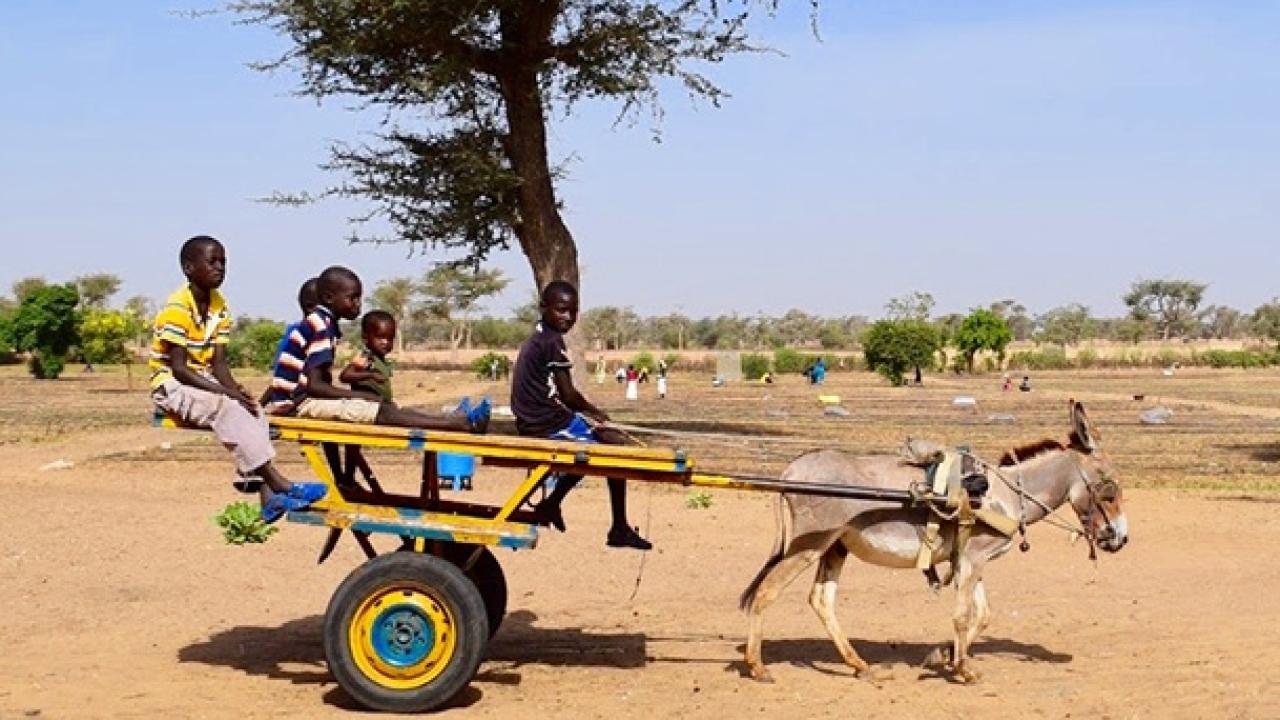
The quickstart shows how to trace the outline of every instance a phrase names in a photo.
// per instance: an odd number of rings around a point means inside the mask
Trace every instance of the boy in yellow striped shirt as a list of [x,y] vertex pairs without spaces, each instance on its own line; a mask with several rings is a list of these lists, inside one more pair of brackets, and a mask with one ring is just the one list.
[[289,510],[301,509],[325,496],[326,486],[316,483],[289,483],[273,465],[275,452],[270,440],[268,423],[258,404],[233,377],[224,357],[231,330],[231,314],[219,289],[226,275],[226,252],[220,241],[208,236],[196,236],[184,242],[178,259],[188,283],[173,293],[154,319],[150,361],[152,398],[158,408],[190,424],[210,429],[233,454],[238,474],[245,479],[261,478],[262,517],[272,523]]

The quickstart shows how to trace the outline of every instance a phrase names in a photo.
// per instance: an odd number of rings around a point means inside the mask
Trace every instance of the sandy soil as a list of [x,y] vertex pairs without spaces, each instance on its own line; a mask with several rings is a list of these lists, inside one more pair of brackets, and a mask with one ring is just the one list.
[[[1256,428],[1203,443],[1227,456],[1244,443],[1252,448],[1242,487],[1225,482],[1206,492],[1199,481],[1161,484],[1132,460],[1128,466],[1143,482],[1127,496],[1132,540],[1124,551],[1090,564],[1084,548],[1049,526],[1032,528],[1032,550],[996,561],[986,575],[995,622],[976,648],[982,683],[962,686],[919,665],[930,649],[949,638],[953,593],[933,594],[918,574],[849,563],[841,591],[840,616],[857,649],[876,666],[868,679],[855,677],[843,666],[796,584],[769,613],[764,653],[777,682],[766,686],[742,678],[743,619],[735,599],[768,552],[774,532],[770,497],[717,492],[709,509],[690,509],[681,490],[642,487],[632,493],[632,515],[658,545],[648,556],[603,547],[607,502],[601,483],[587,483],[567,505],[568,534],[544,533],[538,550],[499,553],[511,590],[510,613],[475,681],[446,716],[685,717],[1099,717],[1126,718],[1280,717],[1280,630],[1280,567],[1263,553],[1280,545],[1279,496],[1256,489],[1274,481],[1274,445],[1256,439]],[[353,543],[344,544],[324,566],[314,564],[322,532],[290,525],[263,547],[227,547],[209,518],[231,499],[227,458],[201,436],[145,427],[146,397],[117,391],[123,380],[109,377],[38,385],[10,373],[0,375],[0,608],[0,717],[339,717],[357,712],[326,670],[320,639],[323,612],[333,589],[363,558]],[[868,398],[839,433],[863,436],[892,421],[945,438],[957,418],[880,402],[873,379],[834,379],[832,388]],[[440,402],[450,393],[500,389],[432,375],[413,389],[423,403]],[[1018,398],[1026,425],[991,429],[964,419],[973,431],[1031,441],[1039,436],[1032,399]],[[806,388],[770,388],[792,421],[805,413]],[[1117,410],[1108,440],[1119,448],[1138,448],[1143,441]],[[1060,413],[1054,392],[1072,390],[1066,377],[1044,383],[1044,426]],[[386,455],[387,474],[407,482],[415,470],[408,456]],[[482,477],[477,495],[498,495],[515,477],[498,473]],[[690,404],[661,408],[669,417],[700,413],[706,399],[689,388]],[[634,421],[658,415],[651,401],[631,411]],[[76,463],[70,470],[37,470],[58,458]],[[281,447],[289,472],[302,473],[290,447]]]

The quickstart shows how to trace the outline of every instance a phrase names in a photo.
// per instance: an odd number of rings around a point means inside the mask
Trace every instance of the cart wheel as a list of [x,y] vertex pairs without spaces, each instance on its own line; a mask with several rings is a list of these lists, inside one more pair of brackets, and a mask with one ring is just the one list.
[[465,544],[450,544],[445,547],[444,558],[461,567],[468,561],[472,553],[480,546],[481,552],[476,561],[466,575],[476,586],[483,601],[489,625],[489,638],[493,637],[500,627],[505,616],[508,597],[508,591],[504,573],[498,560],[488,547]]
[[451,563],[433,556],[415,553],[389,553],[366,562],[343,581],[330,601],[325,617],[324,645],[329,667],[340,685],[359,703],[377,711],[416,712],[437,708],[450,700],[473,679],[489,638],[485,606],[476,586]]

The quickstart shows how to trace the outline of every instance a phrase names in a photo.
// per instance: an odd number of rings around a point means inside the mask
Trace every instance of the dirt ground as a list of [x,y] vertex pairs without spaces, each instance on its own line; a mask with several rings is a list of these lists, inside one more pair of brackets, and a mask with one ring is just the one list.
[[[712,389],[704,376],[673,376],[671,399],[626,404],[617,385],[589,388],[622,422],[655,423],[692,432],[771,436],[770,444],[698,436],[654,441],[687,446],[702,463],[730,470],[774,470],[809,445],[889,452],[907,434],[972,445],[982,455],[1066,431],[1065,398],[1084,397],[1126,487],[1131,543],[1092,565],[1084,549],[1050,526],[1033,527],[1029,554],[1013,553],[991,565],[986,578],[995,621],[975,649],[984,681],[968,687],[920,666],[929,650],[949,638],[953,593],[932,594],[918,574],[848,564],[840,594],[839,615],[857,650],[876,666],[868,678],[855,677],[843,666],[796,583],[769,613],[764,653],[777,682],[763,685],[742,678],[743,618],[735,598],[766,557],[774,532],[770,496],[715,492],[709,508],[691,509],[684,489],[633,486],[631,516],[658,546],[646,555],[603,547],[608,505],[602,483],[587,482],[565,507],[569,533],[543,532],[537,551],[499,552],[511,590],[509,614],[474,682],[445,717],[941,717],[1280,718],[1280,567],[1266,552],[1279,546],[1280,372],[1187,372],[1168,379],[1155,372],[1037,375],[1033,393],[1000,393],[998,377],[929,379],[925,388],[891,389],[867,374],[832,374],[821,393],[841,395],[849,417],[823,417],[813,389],[790,377],[773,386],[743,385]],[[39,384],[3,367],[0,378],[0,718],[170,717],[221,718],[341,717],[357,712],[327,671],[321,647],[322,616],[332,590],[364,557],[348,542],[322,567],[314,563],[324,533],[288,524],[267,545],[226,546],[209,518],[235,496],[227,454],[202,434],[149,428],[146,393],[115,370]],[[447,374],[410,373],[398,378],[397,394],[436,407],[465,392],[506,396],[505,388]],[[408,484],[417,470],[412,455],[376,456],[382,476]],[[509,473],[485,471],[474,495],[495,498],[516,479]],[[1158,403],[1175,412],[1168,426],[1140,426],[1137,412]],[[281,445],[283,465],[296,477],[305,469],[291,446]],[[957,394],[977,397],[977,411],[952,409]],[[72,468],[39,470],[60,459]]]

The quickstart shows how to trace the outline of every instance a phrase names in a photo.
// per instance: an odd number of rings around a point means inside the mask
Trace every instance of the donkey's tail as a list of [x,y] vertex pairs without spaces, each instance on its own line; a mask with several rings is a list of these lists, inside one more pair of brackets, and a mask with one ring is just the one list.
[[786,549],[786,541],[790,533],[790,514],[786,508],[787,499],[781,492],[777,497],[775,504],[775,517],[776,533],[775,540],[771,555],[741,595],[739,601],[740,610],[746,611],[750,608],[761,585],[771,570],[783,559]]

